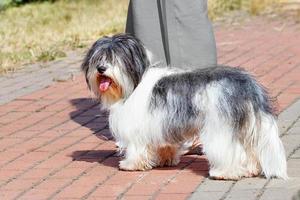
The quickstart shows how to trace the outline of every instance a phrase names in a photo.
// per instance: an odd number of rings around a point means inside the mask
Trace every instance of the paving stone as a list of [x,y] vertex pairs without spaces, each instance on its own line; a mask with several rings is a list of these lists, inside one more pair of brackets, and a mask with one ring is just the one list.
[[299,118],[300,114],[300,101],[297,101],[289,107],[289,109],[284,110],[280,115],[278,118],[278,126],[281,134],[283,134],[290,126],[291,125]]
[[292,177],[290,176],[288,180],[276,179],[272,179],[268,184],[266,187],[267,189],[270,188],[277,188],[294,189],[300,189],[300,178],[298,177]]
[[293,195],[295,194],[295,193],[284,188],[269,188],[271,189],[267,189],[260,198],[259,200],[291,200]]
[[288,134],[293,135],[300,135],[300,120],[298,120],[296,124],[288,131]]
[[208,179],[204,179],[206,180],[198,186],[197,191],[209,192],[218,191],[223,192],[227,191],[231,187],[234,182],[232,181],[220,181]]
[[300,178],[300,159],[290,159],[288,162],[288,175],[291,177]]
[[207,191],[198,191],[198,190],[192,194],[189,198],[189,200],[217,200],[221,199],[224,194],[224,192],[216,191],[211,191],[213,192]]
[[299,148],[300,142],[299,143],[300,139],[300,135],[284,135],[286,136],[282,137],[282,141],[286,152],[286,155],[290,155],[298,146]]
[[299,149],[295,151],[295,153],[291,155],[291,159],[300,159],[300,149]]
[[239,190],[233,191],[226,196],[225,200],[239,200],[244,199],[251,200],[255,200],[257,195],[258,195],[259,191],[259,189],[246,189],[244,190]]
[[253,190],[261,188],[267,183],[267,180],[263,178],[258,178],[259,177],[255,178],[245,178],[237,182],[231,190],[231,191],[244,190]]

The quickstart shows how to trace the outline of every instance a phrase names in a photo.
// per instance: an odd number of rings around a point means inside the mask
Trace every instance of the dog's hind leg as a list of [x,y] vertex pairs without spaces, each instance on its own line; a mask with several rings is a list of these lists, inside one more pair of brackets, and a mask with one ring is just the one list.
[[237,180],[242,177],[247,175],[246,162],[246,153],[242,145],[239,141],[234,135],[232,127],[218,119],[219,120],[211,120],[207,122],[200,136],[201,140],[203,144],[203,150],[206,155],[210,165],[210,169],[209,174],[211,178],[216,179],[233,180]]
[[180,158],[181,152],[179,151],[179,147],[176,145],[167,145],[169,144],[162,146],[157,149],[157,161],[154,162],[158,164],[157,165],[162,167],[165,166],[175,166],[180,162]]
[[259,137],[257,149],[257,155],[263,172],[266,178],[279,177],[277,178],[288,179],[287,170],[285,151],[282,143],[279,136],[278,129],[276,122],[273,116],[261,112],[261,124],[259,132]]
[[260,175],[261,171],[261,167],[257,158],[254,152],[253,152],[249,150],[245,152],[247,152],[247,162],[246,166],[247,170],[247,175],[246,173],[245,177],[254,177]]

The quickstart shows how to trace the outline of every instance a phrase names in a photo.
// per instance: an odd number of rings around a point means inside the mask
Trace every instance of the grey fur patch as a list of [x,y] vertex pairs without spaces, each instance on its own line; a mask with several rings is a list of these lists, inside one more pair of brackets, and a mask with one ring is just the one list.
[[162,78],[154,86],[150,103],[150,111],[152,112],[157,109],[162,109],[167,111],[167,118],[164,122],[164,125],[167,131],[165,134],[166,138],[171,138],[176,141],[182,141],[184,133],[193,128],[197,128],[193,122],[201,115],[203,123],[205,119],[205,105],[194,105],[193,100],[196,94],[200,95],[209,84],[216,83],[222,88],[220,91],[217,108],[220,115],[224,117],[235,129],[240,131],[247,126],[249,119],[249,114],[251,110],[249,103],[252,107],[255,115],[260,111],[265,113],[274,115],[272,104],[266,90],[249,74],[245,71],[239,68],[235,68],[224,66],[218,66],[170,75]]

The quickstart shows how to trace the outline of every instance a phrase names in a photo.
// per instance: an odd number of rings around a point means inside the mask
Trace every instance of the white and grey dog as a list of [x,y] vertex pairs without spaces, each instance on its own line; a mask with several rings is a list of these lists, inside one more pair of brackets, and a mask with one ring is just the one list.
[[162,66],[158,64],[151,66],[146,50],[139,40],[129,35],[122,34],[111,37],[104,37],[95,42],[87,54],[82,65],[88,86],[97,99],[101,100],[103,106],[110,111],[109,122],[112,133],[118,143],[120,150],[125,152],[125,158],[120,163],[120,168],[124,170],[144,170],[163,165],[175,165],[180,161],[180,156],[186,152],[186,147],[199,137],[203,147],[203,151],[206,155],[210,165],[209,175],[213,178],[220,179],[236,179],[263,174],[266,178],[277,177],[287,179],[286,159],[284,149],[278,134],[278,130],[270,100],[264,88],[244,70],[236,68],[221,66],[212,67],[188,71]]

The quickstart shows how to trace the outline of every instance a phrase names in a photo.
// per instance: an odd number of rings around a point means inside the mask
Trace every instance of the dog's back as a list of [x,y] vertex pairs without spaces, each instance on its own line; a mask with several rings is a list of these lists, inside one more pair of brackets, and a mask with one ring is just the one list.
[[238,130],[246,126],[251,108],[256,115],[261,111],[269,115],[274,115],[274,110],[270,99],[265,89],[250,75],[245,71],[241,69],[223,66],[218,66],[197,70],[177,73],[166,76],[160,79],[155,85],[153,89],[150,105],[150,110],[165,108],[169,112],[168,116],[174,115],[169,123],[177,124],[178,128],[186,126],[190,120],[192,121],[202,113],[206,112],[208,103],[217,108],[216,112],[225,117],[231,122],[233,127]]
[[[181,72],[166,76],[160,79],[153,87],[151,99],[149,107],[151,112],[155,113],[158,110],[166,112],[163,122],[163,136],[168,142],[175,143],[184,141],[199,132],[201,140],[204,144],[204,150],[207,155],[212,167],[210,175],[215,177],[226,176],[234,179],[243,176],[247,173],[251,176],[258,174],[261,168],[266,177],[270,177],[274,176],[283,178],[287,178],[286,169],[286,161],[283,147],[279,137],[273,106],[267,92],[252,76],[242,69],[223,66],[217,66],[193,71]],[[223,170],[228,167],[228,171]]]

